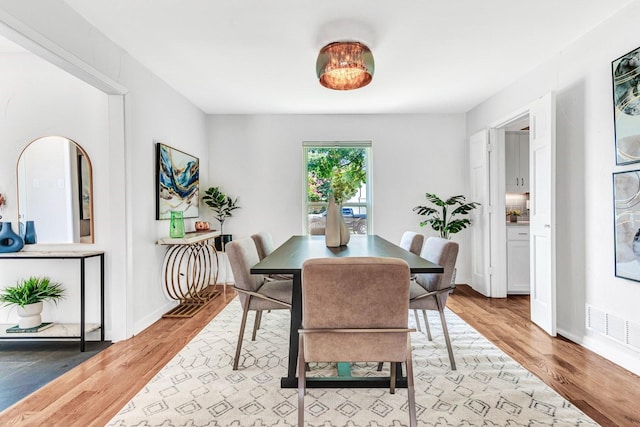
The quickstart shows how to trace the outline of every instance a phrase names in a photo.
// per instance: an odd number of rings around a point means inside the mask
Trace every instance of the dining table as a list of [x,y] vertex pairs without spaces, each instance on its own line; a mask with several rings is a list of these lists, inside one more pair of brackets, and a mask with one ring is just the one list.
[[[403,259],[408,263],[412,274],[427,273],[444,273],[443,267],[414,254],[377,235],[352,235],[347,245],[336,247],[327,247],[324,235],[294,235],[249,270],[253,274],[279,274],[292,275],[293,279],[288,362],[287,376],[281,378],[281,388],[298,388],[298,380],[296,373],[299,338],[299,330],[302,325],[302,297],[301,280],[303,264],[307,259],[341,257],[387,257]],[[306,385],[310,388],[338,388],[342,387],[359,388],[373,388],[377,387],[388,388],[390,384],[390,377],[352,377],[338,369],[338,377],[306,377]],[[396,388],[407,388],[407,381],[400,366],[396,378]]]

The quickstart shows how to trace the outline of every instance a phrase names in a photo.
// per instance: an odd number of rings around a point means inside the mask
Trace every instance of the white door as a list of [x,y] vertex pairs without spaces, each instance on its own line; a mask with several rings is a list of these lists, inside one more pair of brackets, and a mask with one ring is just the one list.
[[552,92],[531,104],[530,111],[530,216],[531,250],[530,256],[531,264],[531,282],[530,296],[531,306],[531,320],[552,336],[556,336],[556,295],[555,252],[555,96]]
[[491,211],[489,169],[489,144],[487,131],[483,130],[470,137],[471,201],[481,203],[479,207],[471,211],[472,251],[472,288],[485,296],[490,296],[491,285],[490,264],[491,266],[490,237]]

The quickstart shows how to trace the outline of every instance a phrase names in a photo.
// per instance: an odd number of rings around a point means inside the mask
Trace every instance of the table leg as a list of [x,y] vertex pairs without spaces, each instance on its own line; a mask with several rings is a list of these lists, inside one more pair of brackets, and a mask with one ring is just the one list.
[[281,379],[281,387],[286,388],[297,387],[297,383],[296,370],[297,366],[299,335],[298,331],[301,326],[302,316],[302,305],[301,282],[301,272],[295,272],[293,276],[292,303],[291,311],[290,330],[289,355],[287,376]]

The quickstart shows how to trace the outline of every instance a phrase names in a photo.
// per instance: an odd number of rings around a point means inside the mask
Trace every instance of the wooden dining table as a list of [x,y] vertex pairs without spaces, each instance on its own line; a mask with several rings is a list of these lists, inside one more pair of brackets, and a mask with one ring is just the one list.
[[[443,273],[443,267],[418,256],[377,235],[352,235],[347,246],[336,247],[326,247],[324,236],[297,235],[290,238],[261,261],[250,269],[252,274],[287,274],[293,276],[292,305],[291,309],[289,354],[287,375],[281,379],[281,388],[298,388],[298,382],[296,374],[298,351],[299,328],[302,324],[302,303],[301,280],[302,265],[306,260],[314,258],[349,257],[388,257],[404,259],[408,264],[412,273]],[[347,386],[353,388],[390,387],[390,377],[352,377],[348,376],[313,378],[307,377],[306,382],[308,388],[338,388]],[[397,372],[396,383],[396,388],[407,388],[407,381],[400,368]]]

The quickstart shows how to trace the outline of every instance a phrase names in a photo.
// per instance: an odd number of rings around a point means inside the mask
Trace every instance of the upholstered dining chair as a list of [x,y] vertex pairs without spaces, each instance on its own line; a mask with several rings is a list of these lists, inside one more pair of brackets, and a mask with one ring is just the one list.
[[[427,330],[429,331],[428,320],[426,310],[438,310],[452,370],[456,370],[456,366],[444,313],[448,296],[453,289],[452,280],[459,247],[457,243],[438,237],[429,237],[423,246],[420,256],[443,267],[445,272],[438,274],[417,274],[415,280],[411,280],[410,297],[410,309],[422,311]],[[428,339],[432,339],[428,332]]]
[[302,326],[300,330],[298,365],[298,427],[304,426],[304,400],[306,385],[306,362],[391,362],[390,381],[390,392],[395,393],[396,362],[406,363],[410,425],[416,427],[416,417],[410,333],[416,330],[408,328],[410,270],[406,261],[394,258],[372,257],[347,257],[343,258],[318,258],[305,261],[302,267]]
[[[271,234],[263,231],[252,235],[251,236],[256,246],[258,252],[259,260],[263,260],[267,256],[273,252],[275,248]],[[286,280],[293,279],[292,275],[269,275],[268,278],[278,280]]]
[[325,235],[325,227],[313,227],[309,229],[309,234],[312,235]]
[[[408,251],[414,254],[419,256],[422,249],[423,244],[424,240],[424,235],[415,232],[409,231],[405,231],[401,237],[399,246]],[[414,314],[418,331],[422,331],[421,330],[418,311],[414,309]],[[431,337],[428,322],[426,325],[428,336]],[[414,277],[412,275],[412,280]]]
[[293,280],[267,280],[265,276],[250,273],[251,267],[259,262],[259,256],[254,240],[248,237],[231,241],[226,247],[226,252],[230,262],[235,282],[234,288],[238,293],[239,299],[242,305],[243,311],[234,361],[233,370],[237,370],[241,351],[248,311],[256,311],[252,340],[255,340],[256,332],[259,326],[260,314],[263,310],[291,309]]

